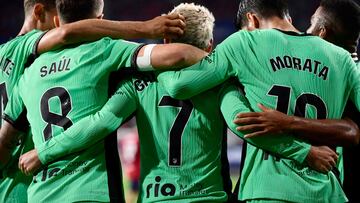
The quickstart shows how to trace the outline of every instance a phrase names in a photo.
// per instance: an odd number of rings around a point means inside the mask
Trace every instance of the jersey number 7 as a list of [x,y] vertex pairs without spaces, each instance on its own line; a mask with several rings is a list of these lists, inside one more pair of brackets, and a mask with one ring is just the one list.
[[193,105],[190,100],[178,100],[174,99],[169,96],[163,96],[159,104],[159,106],[163,106],[180,107],[181,109],[176,118],[170,131],[169,146],[169,150],[168,163],[170,167],[177,167],[181,166],[181,162],[182,158],[181,155],[182,137],[184,129],[190,117],[191,113],[193,109]]

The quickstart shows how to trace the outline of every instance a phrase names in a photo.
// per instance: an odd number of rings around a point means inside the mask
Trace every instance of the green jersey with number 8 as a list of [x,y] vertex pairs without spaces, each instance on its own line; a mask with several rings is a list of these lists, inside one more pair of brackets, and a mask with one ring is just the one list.
[[[57,135],[82,118],[99,110],[108,99],[109,77],[111,71],[115,71],[122,67],[131,67],[132,57],[140,45],[120,40],[113,40],[106,38],[97,41],[46,53],[42,55],[25,71],[18,84],[5,111],[5,118],[16,127],[24,109],[27,108],[27,118],[30,124],[35,147]],[[29,202],[68,202],[85,201],[116,202],[123,201],[121,172],[117,150],[116,134],[108,137],[103,141],[78,153],[72,154],[43,167],[42,171],[36,173],[28,190]]]

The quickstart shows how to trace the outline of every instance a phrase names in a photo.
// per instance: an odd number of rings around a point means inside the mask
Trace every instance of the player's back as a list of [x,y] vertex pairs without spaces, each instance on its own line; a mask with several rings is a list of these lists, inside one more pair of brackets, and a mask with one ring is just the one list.
[[[8,102],[8,100],[13,88],[20,77],[23,74],[25,66],[32,58],[31,56],[35,50],[36,42],[42,33],[42,32],[33,30],[35,31],[30,32],[25,35],[19,36],[5,43],[0,46],[0,114],[1,116]],[[27,200],[26,190],[31,181],[31,177],[26,176],[19,171],[17,161],[19,156],[30,149],[33,145],[31,139],[26,138],[21,141],[21,145],[17,146],[13,153],[13,158],[4,171],[0,171],[0,202],[26,202]]]
[[[352,86],[351,77],[352,71],[349,64],[352,62],[347,52],[317,37],[289,32],[285,32],[273,29],[273,30],[240,31],[230,37],[227,46],[219,49],[225,48],[236,56],[231,59],[232,69],[244,86],[246,95],[253,109],[259,111],[257,105],[260,101],[264,105],[291,115],[322,119],[329,118],[341,118],[346,103]],[[245,168],[242,173],[241,192],[239,196],[243,199],[266,198],[276,198],[293,201],[329,202],[346,201],[340,185],[333,173],[321,174],[299,165],[292,161],[273,157],[261,150],[252,146],[248,146]],[[278,188],[282,193],[277,193],[272,188]]]
[[157,202],[161,201],[168,202],[185,202],[205,201],[212,202],[223,202],[227,200],[226,192],[229,192],[229,171],[225,169],[227,168],[226,147],[226,127],[220,111],[221,90],[220,86],[195,97],[190,100],[176,100],[171,98],[164,89],[156,80],[154,75],[150,74],[145,74],[132,80],[132,88],[137,98],[138,105],[136,114],[139,134],[140,138],[141,166],[141,185],[140,189],[139,202]]
[[[108,93],[109,73],[121,67],[130,66],[132,52],[137,48],[136,44],[105,38],[99,41],[80,45],[46,53],[40,56],[25,72],[18,85],[18,91],[27,109],[27,117],[30,123],[35,147],[40,144],[50,139],[55,139],[58,134],[82,118],[99,110],[107,100],[109,92]],[[116,134],[81,152],[67,156],[60,160],[52,163],[45,167],[44,170],[35,175],[34,179],[28,190],[30,201],[36,202],[49,201],[110,201],[109,196],[115,201],[119,201],[122,181],[119,174],[120,168],[116,151]]]
[[[241,47],[240,50],[236,50],[242,57],[239,64],[236,68],[237,75],[242,84],[244,84],[247,97],[254,109],[258,109],[255,102],[260,100],[267,106],[275,107],[279,110],[290,115],[305,116],[312,118],[340,118],[343,112],[350,90],[352,84],[349,78],[351,70],[346,66],[353,61],[348,60],[349,53],[342,49],[315,36],[304,34],[299,34],[292,32],[286,32],[273,29],[271,30],[258,30],[250,32],[242,31],[233,37],[235,41],[238,38],[236,47]],[[307,108],[310,104],[313,108]]]

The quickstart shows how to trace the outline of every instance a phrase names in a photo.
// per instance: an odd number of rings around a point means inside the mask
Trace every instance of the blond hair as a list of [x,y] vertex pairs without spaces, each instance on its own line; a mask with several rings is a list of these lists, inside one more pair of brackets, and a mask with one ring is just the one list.
[[185,18],[186,27],[184,33],[180,38],[173,40],[173,42],[180,42],[190,44],[202,49],[206,49],[210,44],[210,42],[213,38],[213,32],[215,19],[212,13],[206,8],[204,6],[196,5],[193,3],[182,3],[176,7],[169,13],[177,13],[183,15]]

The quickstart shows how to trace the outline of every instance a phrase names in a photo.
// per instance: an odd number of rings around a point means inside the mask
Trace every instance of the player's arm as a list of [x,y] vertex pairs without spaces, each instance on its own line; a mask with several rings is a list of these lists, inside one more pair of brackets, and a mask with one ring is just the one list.
[[183,34],[183,29],[185,28],[184,17],[178,14],[171,14],[169,15],[160,16],[148,21],[116,21],[93,19],[89,19],[63,25],[46,33],[39,42],[37,49],[37,53],[41,54],[42,53],[65,45],[97,40],[107,36],[116,39],[126,39],[149,38],[165,38],[163,37],[173,38]]
[[[264,150],[282,157],[294,160],[298,163],[301,164],[305,162],[312,168],[321,172],[328,172],[334,166],[336,166],[337,154],[327,147],[315,147],[286,135],[279,135],[276,137],[269,137],[247,138],[245,140],[251,144]],[[240,132],[236,130],[237,124],[236,126],[233,122],[238,112],[250,112],[251,110],[250,105],[245,97],[235,85],[231,84],[225,84],[221,90],[221,111],[229,128],[238,136],[244,139],[244,135]]]
[[196,63],[206,56],[208,53],[200,49],[193,46],[187,44],[175,43],[169,44],[152,44],[144,46],[139,50],[134,60],[135,64],[134,65],[137,69],[141,71],[152,70],[164,70],[177,69],[187,67],[192,65]]
[[23,133],[27,131],[29,126],[25,116],[25,109],[21,98],[18,89],[17,84],[13,89],[8,103],[5,110],[4,109],[3,122],[0,132],[0,165],[4,166],[12,157],[12,153],[14,149],[20,141],[20,137]]
[[260,104],[258,105],[262,112],[246,112],[238,114],[234,124],[242,125],[237,128],[238,131],[246,131],[250,133],[244,136],[247,138],[262,136],[270,136],[268,135],[287,133],[293,135],[317,144],[332,146],[344,146],[355,145],[359,143],[360,132],[358,126],[350,119],[345,118],[341,120],[337,119],[322,119],[318,120],[314,119],[310,119],[294,116],[289,116],[281,112],[271,109],[270,109]]
[[164,72],[158,75],[158,80],[163,86],[167,91],[171,97],[178,99],[188,99],[200,93],[216,86],[227,80],[230,76],[234,76],[233,67],[229,56],[234,52],[231,46],[233,42],[232,38],[228,38],[223,42],[217,46],[217,47],[211,54],[192,66],[181,70],[175,71],[170,71]]
[[13,151],[19,142],[20,138],[21,132],[14,128],[11,124],[4,120],[0,130],[0,169],[2,168],[11,160]]
[[21,156],[19,160],[19,168],[26,174],[30,174],[37,170],[42,164],[47,164],[69,154],[80,151],[87,148],[100,140],[104,139],[108,135],[116,130],[136,109],[137,101],[135,98],[131,80],[123,81],[118,90],[101,109],[101,110],[94,114],[86,117],[77,122],[65,131],[40,145],[35,149]]

